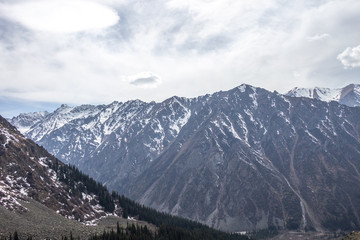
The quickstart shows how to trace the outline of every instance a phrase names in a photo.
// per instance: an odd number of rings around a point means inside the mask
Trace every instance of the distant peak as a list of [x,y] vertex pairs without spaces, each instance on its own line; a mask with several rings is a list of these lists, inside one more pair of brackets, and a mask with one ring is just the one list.
[[324,87],[302,88],[296,87],[285,94],[292,97],[301,97],[314,98],[319,100],[328,102],[332,101],[336,101],[343,104],[350,106],[360,106],[360,84],[350,84],[342,88],[338,88],[334,89]]
[[184,97],[175,96],[171,96],[173,97],[169,98],[170,102],[178,102],[185,99]]
[[55,110],[55,112],[62,112],[67,111],[72,108],[70,106],[66,104],[62,104],[60,107]]
[[127,101],[128,103],[139,104],[137,105],[141,104],[145,103],[145,102],[139,99],[136,99]]
[[35,116],[45,116],[49,114],[49,112],[45,111],[40,111],[38,112],[33,112],[25,113],[21,113],[17,116],[20,117]]

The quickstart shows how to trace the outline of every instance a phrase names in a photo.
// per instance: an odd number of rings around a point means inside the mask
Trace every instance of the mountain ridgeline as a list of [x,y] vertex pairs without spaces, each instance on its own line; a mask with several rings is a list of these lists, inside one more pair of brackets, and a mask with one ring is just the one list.
[[353,107],[356,106],[360,106],[360,84],[350,84],[345,87],[336,89],[324,88],[314,87],[316,88],[295,88],[291,90],[287,93],[288,96],[299,97],[303,97],[312,98],[328,102],[332,101],[336,101],[342,104]]
[[242,85],[231,90],[190,99],[173,97],[161,103],[146,103],[138,100],[99,106],[84,105],[77,107],[62,106],[33,125],[25,134],[63,161],[73,164],[111,189],[131,197],[146,206],[201,222],[216,228],[229,231],[239,231],[272,228],[300,230],[332,231],[356,229],[360,227],[360,194],[360,108],[303,97],[292,97],[246,85]]
[[[225,233],[215,230],[199,223],[162,213],[141,205],[115,192],[110,193],[103,185],[79,171],[76,167],[64,164],[31,140],[26,139],[12,126],[6,120],[0,116],[0,237],[12,231],[18,230],[22,236],[32,236],[36,238],[59,238],[72,232],[76,223],[81,226],[92,225],[97,225],[100,219],[108,216],[117,217],[118,220],[130,218],[136,225],[128,225],[125,229],[117,224],[117,239],[166,239],[175,239],[171,236],[181,236],[181,239],[232,239],[237,240],[250,239],[246,236]],[[96,231],[91,239],[111,239],[111,232],[96,236]],[[151,230],[146,226],[138,225],[139,220],[154,225],[155,229]],[[47,222],[43,222],[43,209],[51,213]],[[55,220],[50,218],[56,218],[56,224],[52,225]],[[82,238],[87,236],[77,235]],[[30,214],[32,218],[26,218]]]

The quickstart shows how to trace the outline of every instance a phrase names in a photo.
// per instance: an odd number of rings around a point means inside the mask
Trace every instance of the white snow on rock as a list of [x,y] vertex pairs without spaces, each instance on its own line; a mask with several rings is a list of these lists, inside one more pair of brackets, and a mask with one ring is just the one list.
[[360,106],[360,84],[351,84],[343,88],[332,89],[330,88],[322,88],[318,87],[312,88],[299,88],[297,87],[293,89],[285,94],[292,97],[303,97],[312,98],[327,102],[336,101],[343,104],[350,106]]
[[38,161],[40,164],[41,165],[45,167],[48,167],[47,163],[45,162],[47,158],[48,157],[42,157],[38,159]]
[[2,144],[5,149],[6,149],[7,144],[11,141],[18,142],[17,136],[12,135],[14,134],[9,133],[9,131],[8,130],[4,128],[0,128],[0,135],[4,135],[6,138],[5,143]]
[[191,110],[190,110],[185,107],[179,102],[177,101],[181,107],[183,112],[183,113],[180,117],[176,118],[175,114],[176,114],[175,110],[171,108],[172,112],[172,113],[169,117],[169,118],[174,120],[172,122],[169,127],[169,128],[173,130],[175,136],[177,136],[182,128],[188,121],[191,116]]
[[245,92],[246,90],[246,84],[243,84],[238,87],[238,88],[241,93]]
[[6,176],[5,180],[0,180],[0,205],[1,205],[10,210],[17,210],[26,211],[27,209],[23,206],[21,205],[20,200],[24,201],[26,196],[28,195],[27,190],[27,188],[29,185],[24,178],[19,178],[15,179],[13,176],[9,175],[7,176]]
[[42,112],[23,113],[17,116],[12,118],[9,122],[14,126],[23,134],[24,134],[31,129],[31,127],[42,120],[48,113],[47,111],[40,111]]

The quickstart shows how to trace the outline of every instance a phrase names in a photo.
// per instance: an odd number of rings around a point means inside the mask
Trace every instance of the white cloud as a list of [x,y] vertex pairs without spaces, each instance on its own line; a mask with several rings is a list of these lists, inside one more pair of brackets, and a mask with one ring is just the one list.
[[[24,29],[31,20],[20,22],[20,17],[13,12],[0,13],[0,96],[19,99],[70,103],[74,104],[89,103],[105,103],[117,100],[123,101],[136,98],[148,101],[160,101],[174,95],[191,97],[220,90],[230,89],[242,83],[246,83],[272,90],[285,92],[296,86],[301,87],[321,86],[340,87],[351,82],[358,81],[358,75],[353,71],[345,71],[336,58],[347,46],[357,46],[360,32],[353,29],[360,29],[360,2],[356,0],[303,1],[257,0],[244,0],[235,2],[228,0],[201,0],[197,1],[179,0],[162,1],[158,0],[145,1],[141,0],[96,0],[87,2],[93,4],[106,4],[112,13],[116,14],[121,19],[114,25],[104,25],[102,30],[67,33],[34,30],[35,27]],[[15,4],[8,0],[6,6],[17,6],[31,0],[17,0]],[[61,0],[48,0],[49,4]],[[15,20],[21,24],[13,24]]]
[[63,33],[96,30],[112,26],[118,22],[119,18],[116,12],[111,8],[101,4],[89,1],[77,0],[53,0],[49,1],[41,0],[36,0],[34,1],[22,2],[15,4],[2,5],[0,9],[1,14],[14,21],[16,21],[28,28],[39,31],[58,32]]
[[343,64],[345,68],[351,68],[360,67],[360,45],[357,46],[352,48],[350,47],[346,48],[342,53],[337,56],[337,59]]

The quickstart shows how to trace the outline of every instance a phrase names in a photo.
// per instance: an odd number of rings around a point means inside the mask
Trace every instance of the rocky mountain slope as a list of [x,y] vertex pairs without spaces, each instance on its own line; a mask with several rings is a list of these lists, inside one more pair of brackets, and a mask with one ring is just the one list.
[[289,91],[286,95],[294,97],[304,97],[317,99],[328,102],[332,101],[336,101],[342,104],[353,107],[356,106],[360,106],[360,84],[351,84],[345,87],[337,89],[323,88],[316,87],[314,88],[295,88]]
[[[137,179],[128,193],[142,203],[170,212],[205,222],[216,227],[234,230],[241,226],[246,226],[250,229],[274,226],[298,229],[317,229],[356,228],[360,225],[356,217],[359,213],[353,202],[359,203],[357,188],[360,153],[359,136],[359,109],[350,109],[335,103],[327,104],[323,102],[296,98],[288,98],[257,89],[248,88],[243,92],[236,90],[213,96],[209,105],[202,108],[197,115],[190,119],[175,142]],[[250,97],[253,93],[255,101]]]
[[301,230],[346,230],[360,227],[360,211],[356,206],[360,204],[360,173],[360,108],[353,108],[333,102],[328,103],[314,99],[287,96],[242,84],[239,88],[191,99],[173,97],[161,103],[145,103],[138,100],[123,103],[115,102],[109,105],[69,107],[64,105],[33,126],[26,134],[64,161],[72,163],[109,187],[157,209],[196,220],[217,228],[232,231],[251,230],[272,227]]
[[89,178],[80,180],[76,179],[82,175],[77,169],[67,166],[48,153],[44,148],[40,147],[32,141],[25,138],[12,126],[3,118],[0,115],[0,205],[9,210],[24,212],[28,211],[24,204],[30,199],[39,202],[48,208],[69,219],[77,220],[86,224],[93,224],[101,217],[105,216],[110,213],[114,213],[115,207],[113,202],[110,208],[104,202],[101,194],[110,196],[106,189]]
[[[117,237],[123,239],[134,239],[135,235],[143,239],[175,239],[171,236],[181,236],[185,239],[230,239],[237,240],[250,238],[243,236],[221,232],[198,223],[164,214],[138,204],[114,192],[110,194],[106,188],[72,166],[65,165],[31,140],[26,139],[12,126],[6,120],[0,116],[0,238],[7,237],[9,233],[17,231],[22,239],[28,238],[43,239],[58,239],[65,236],[93,239],[95,234],[102,234],[107,229],[117,229]],[[135,223],[141,234],[136,230],[134,233],[135,226],[129,225]],[[108,235],[114,237],[114,232],[109,232]]]

